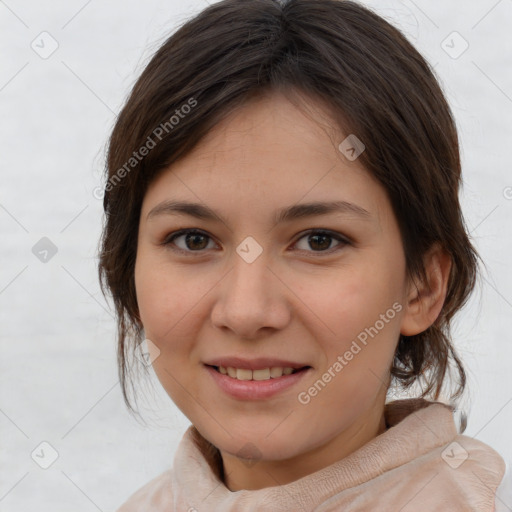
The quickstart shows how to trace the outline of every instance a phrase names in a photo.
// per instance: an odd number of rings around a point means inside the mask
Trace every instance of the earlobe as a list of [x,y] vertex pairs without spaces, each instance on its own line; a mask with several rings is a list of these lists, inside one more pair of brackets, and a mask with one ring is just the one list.
[[443,249],[439,243],[435,243],[424,257],[424,263],[427,280],[424,282],[415,281],[410,283],[410,289],[406,304],[401,326],[401,335],[410,336],[418,334],[429,328],[437,319],[442,309],[446,296],[452,261],[450,255]]

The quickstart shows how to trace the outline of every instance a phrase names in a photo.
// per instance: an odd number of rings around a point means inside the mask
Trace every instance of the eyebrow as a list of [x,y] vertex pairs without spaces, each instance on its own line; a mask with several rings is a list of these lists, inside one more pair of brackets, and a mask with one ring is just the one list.
[[[330,202],[315,202],[298,204],[278,210],[274,217],[274,222],[277,224],[308,217],[326,215],[331,213],[354,214],[364,220],[371,220],[372,216],[369,212],[360,206],[346,201],[332,201]],[[207,206],[202,204],[184,201],[166,200],[153,208],[147,215],[147,220],[159,215],[178,215],[183,214],[204,220],[216,220],[226,224],[225,220],[213,210]]]

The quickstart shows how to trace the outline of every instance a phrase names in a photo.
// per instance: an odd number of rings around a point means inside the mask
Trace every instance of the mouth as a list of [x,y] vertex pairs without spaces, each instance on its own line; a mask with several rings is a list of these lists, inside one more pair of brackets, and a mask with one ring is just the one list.
[[313,369],[311,366],[301,366],[297,364],[295,368],[288,366],[280,366],[261,367],[254,369],[208,364],[204,364],[205,369],[212,379],[212,384],[228,396],[235,399],[245,401],[259,401],[281,396],[285,391],[295,389]]
[[235,380],[246,381],[263,381],[282,378],[282,377],[302,372],[312,367],[310,366],[305,366],[296,368],[290,367],[278,367],[280,366],[256,369],[252,370],[247,368],[237,368],[229,366],[225,367],[224,366],[206,365],[219,373]]

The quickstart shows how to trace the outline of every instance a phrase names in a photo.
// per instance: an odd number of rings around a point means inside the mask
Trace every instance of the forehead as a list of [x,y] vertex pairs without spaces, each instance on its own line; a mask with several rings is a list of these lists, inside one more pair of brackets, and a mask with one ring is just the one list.
[[193,151],[195,158],[210,158],[212,151],[220,152],[228,150],[232,153],[238,150],[241,154],[251,147],[256,147],[260,150],[266,148],[270,151],[278,145],[280,150],[300,155],[302,146],[323,155],[328,147],[330,156],[339,156],[338,144],[343,138],[343,134],[337,123],[328,113],[328,108],[320,101],[295,93],[289,97],[279,92],[271,92],[252,99],[225,117],[211,130],[206,135]]
[[385,191],[357,160],[350,161],[337,147],[347,137],[327,114],[321,104],[309,101],[305,109],[298,107],[281,94],[273,94],[249,102],[224,119],[209,132],[190,153],[164,171],[150,184],[145,197],[144,211],[146,215],[158,202],[172,200],[202,203],[231,217],[236,210],[239,215],[268,215],[285,206],[306,202],[335,201],[356,204],[376,218],[380,217],[379,210],[386,207]]

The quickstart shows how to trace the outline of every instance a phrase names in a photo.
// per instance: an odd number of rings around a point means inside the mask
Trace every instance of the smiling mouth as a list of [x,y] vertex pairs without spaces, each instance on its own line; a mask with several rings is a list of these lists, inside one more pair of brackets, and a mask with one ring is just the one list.
[[230,377],[236,380],[248,381],[252,380],[257,381],[262,381],[281,378],[281,377],[301,372],[311,368],[310,366],[305,366],[301,368],[281,367],[272,367],[255,370],[229,367],[206,365],[214,369],[219,373],[228,377]]

